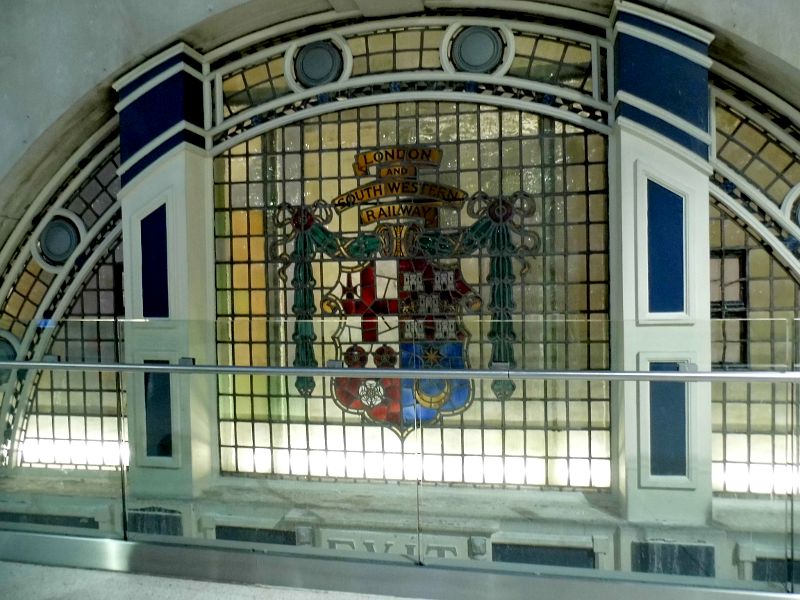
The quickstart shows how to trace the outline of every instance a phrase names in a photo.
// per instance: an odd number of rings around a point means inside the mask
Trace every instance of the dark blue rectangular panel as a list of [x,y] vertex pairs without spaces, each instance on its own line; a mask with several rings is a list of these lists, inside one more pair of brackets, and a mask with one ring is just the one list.
[[163,318],[169,317],[169,288],[167,234],[166,205],[162,205],[142,219],[140,226],[142,298],[142,317]]
[[[144,375],[145,391],[145,423],[147,456],[160,457],[169,457],[173,456],[172,447],[172,423],[170,373],[150,372]],[[169,364],[169,361],[145,360],[145,364]]]
[[617,91],[626,91],[675,115],[706,132],[709,130],[709,110],[708,69],[668,50],[626,34],[619,34],[616,41]]
[[190,75],[180,72],[162,82],[124,108],[120,114],[120,150],[122,163],[129,160],[134,154],[174,125],[184,120],[199,126],[203,126],[203,112],[202,83]]
[[492,543],[492,561],[532,564],[588,568],[595,568],[595,555],[593,550],[588,548],[563,547],[519,544]]
[[678,194],[648,179],[647,194],[647,229],[649,313],[685,312],[685,269],[684,226],[684,199]]
[[624,22],[660,35],[685,46],[702,54],[707,55],[708,49],[708,44],[691,36],[646,18],[637,15],[621,12],[618,18],[618,22]]
[[708,160],[709,154],[709,148],[708,144],[701,140],[655,116],[623,102],[619,102],[615,113],[616,117],[626,117],[664,136],[691,151],[704,160]]
[[[687,429],[686,406],[686,384],[682,382],[655,381],[650,383],[650,398],[649,402],[650,422],[650,473],[655,476],[687,476]],[[650,372],[679,372],[679,364],[675,362],[651,362]]]

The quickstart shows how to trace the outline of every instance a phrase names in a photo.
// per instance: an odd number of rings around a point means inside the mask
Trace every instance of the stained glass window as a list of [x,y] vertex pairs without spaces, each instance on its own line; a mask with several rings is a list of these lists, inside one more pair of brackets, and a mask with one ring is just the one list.
[[[70,283],[88,261],[94,262],[93,252],[98,245],[104,244],[104,237],[114,226],[120,217],[115,198],[120,186],[117,170],[119,163],[118,131],[112,129],[107,131],[107,135],[92,151],[94,155],[79,161],[41,208],[39,215],[28,228],[19,228],[25,232],[19,239],[19,245],[10,259],[0,280],[0,291],[5,290],[5,301],[0,308],[0,328],[8,331],[23,343],[23,351],[29,357],[37,353],[49,351],[50,329],[41,327],[41,320],[47,321],[60,304],[72,300],[64,298],[64,294],[70,293]],[[80,220],[89,233],[89,239],[82,256],[77,256],[66,273],[57,274],[39,258],[29,237],[37,230],[33,224],[52,218],[54,208],[71,212],[74,217]],[[21,420],[28,413],[24,403],[30,395],[26,377],[19,376],[13,389],[8,390],[3,399],[3,413],[5,417],[3,445],[0,449],[0,461],[7,461],[13,435],[16,439],[27,425]],[[96,317],[105,313],[79,312],[77,316]],[[70,463],[69,459],[58,457],[52,464]],[[77,382],[69,388],[77,393]],[[75,440],[84,440],[79,432]],[[71,439],[62,435],[61,441]],[[121,284],[115,288],[121,290]]]
[[547,117],[470,103],[405,102],[338,111],[280,128],[231,149],[215,160],[215,214],[219,364],[313,366],[342,365],[342,378],[219,377],[221,467],[224,472],[368,479],[416,479],[429,481],[607,488],[610,479],[609,390],[605,383],[452,381],[346,378],[347,367],[466,368],[605,369],[609,362],[607,142],[603,136]]
[[[791,361],[790,350],[793,337],[793,321],[800,305],[797,283],[771,254],[762,241],[757,239],[739,222],[720,207],[712,205],[710,218],[712,323],[712,361],[715,369],[726,370],[748,368],[761,369],[786,368]],[[712,384],[713,489],[720,492],[787,493],[791,481],[791,390],[786,384],[721,382]]]
[[742,90],[735,88],[723,80],[716,79],[715,123],[716,127],[716,155],[717,159],[747,180],[775,204],[780,205],[791,188],[800,182],[800,164],[798,160],[797,145],[800,132],[792,122]]
[[[126,429],[122,377],[119,373],[53,370],[40,372],[35,378],[22,439],[21,465],[25,466],[104,470],[117,469],[127,461],[128,449],[124,434]],[[75,298],[65,318],[59,323],[52,323],[56,327],[48,352],[64,361],[113,364],[122,360],[122,325],[116,319],[125,316],[122,301],[122,262],[121,245],[118,241],[95,268]]]
[[[607,48],[601,40],[563,30],[559,32],[550,28],[544,34],[535,24],[511,31],[515,49],[507,75],[509,83],[527,87],[528,82],[539,82],[575,90],[587,97],[607,98],[605,67]],[[342,43],[352,58],[352,69],[343,87],[348,87],[364,79],[392,73],[419,73],[422,82],[443,69],[442,54],[450,51],[444,44],[449,19],[439,19],[434,23],[412,19],[404,27],[371,30],[363,26],[348,27],[342,30]],[[269,103],[275,103],[292,93],[285,71],[284,46],[275,45],[275,40],[269,40],[266,45],[249,48],[246,56],[239,56],[229,65],[220,65],[219,119],[235,116],[250,108]],[[508,26],[507,22],[488,20],[487,27]],[[544,101],[552,104],[553,98]]]

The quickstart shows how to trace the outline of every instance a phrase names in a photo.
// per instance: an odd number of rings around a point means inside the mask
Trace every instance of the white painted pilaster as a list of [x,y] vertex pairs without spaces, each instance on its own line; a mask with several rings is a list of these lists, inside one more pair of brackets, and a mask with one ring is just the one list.
[[[181,144],[139,175],[120,192],[124,248],[124,286],[126,298],[125,361],[139,364],[147,360],[167,360],[175,364],[185,357],[194,358],[197,363],[209,364],[215,362],[213,248],[212,159],[202,150],[188,144]],[[211,474],[217,471],[216,381],[213,376],[187,375],[171,375],[173,438],[173,454],[172,458],[147,456],[145,447],[144,376],[128,375],[129,436],[131,447],[130,487],[132,496],[186,497],[199,494]],[[169,288],[169,319],[144,319],[142,313],[142,294],[140,220],[162,204],[167,206],[167,241]]]
[[[612,366],[614,370],[647,371],[651,362],[677,362],[689,369],[710,370],[709,214],[709,183],[707,166],[698,157],[644,128],[620,119],[612,139],[611,181],[613,186],[610,218],[612,298]],[[649,385],[630,382],[614,387],[612,398],[612,431],[614,436],[615,470],[613,484],[624,518],[637,523],[695,525],[707,525],[711,512],[711,385],[702,383],[687,384],[687,476],[654,476],[649,471]],[[676,313],[651,313],[648,302],[647,220],[647,180],[656,182],[684,199],[684,310]]]

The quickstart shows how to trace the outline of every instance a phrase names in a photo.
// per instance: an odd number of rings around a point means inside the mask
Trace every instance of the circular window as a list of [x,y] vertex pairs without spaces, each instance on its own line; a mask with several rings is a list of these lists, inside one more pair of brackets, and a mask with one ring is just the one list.
[[463,29],[454,39],[451,50],[451,59],[457,70],[476,73],[487,73],[496,69],[502,60],[504,47],[503,41],[500,35],[496,30],[482,26],[471,26]]
[[47,224],[41,233],[39,239],[39,249],[43,258],[54,265],[63,265],[76,248],[80,239],[80,235],[77,227],[70,219],[60,216],[56,216]]
[[301,48],[298,52],[295,59],[295,67],[296,77],[299,83],[308,88],[317,86],[332,82],[338,79],[341,75],[343,67],[343,60],[340,51],[332,42],[326,40],[311,43]]

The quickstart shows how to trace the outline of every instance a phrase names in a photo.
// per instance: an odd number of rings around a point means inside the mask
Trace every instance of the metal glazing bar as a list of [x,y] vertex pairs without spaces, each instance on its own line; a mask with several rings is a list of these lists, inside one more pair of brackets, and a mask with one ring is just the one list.
[[800,371],[777,370],[770,371],[652,372],[615,371],[569,371],[470,369],[424,369],[313,367],[275,367],[167,364],[94,363],[33,361],[0,361],[0,369],[126,372],[137,373],[166,372],[178,374],[241,374],[279,376],[334,377],[427,379],[504,379],[582,381],[653,381],[708,382],[716,381],[790,383],[800,384]]

